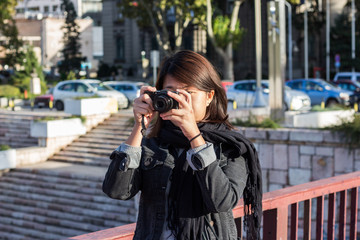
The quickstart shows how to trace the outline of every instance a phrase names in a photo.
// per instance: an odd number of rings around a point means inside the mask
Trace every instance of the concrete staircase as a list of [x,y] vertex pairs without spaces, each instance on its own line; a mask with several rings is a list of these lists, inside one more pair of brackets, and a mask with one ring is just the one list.
[[19,168],[1,173],[0,182],[0,239],[60,239],[83,234],[134,222],[136,221],[136,205],[134,200],[122,201],[108,198],[101,190],[102,181],[110,161],[109,155],[129,134],[129,117],[120,113],[113,116],[87,134],[83,136],[44,163]]
[[30,135],[30,125],[33,120],[37,118],[36,116],[21,115],[17,115],[5,113],[0,112],[0,145],[7,145],[13,148],[17,148],[33,146],[37,146],[38,142],[37,138],[32,138]]

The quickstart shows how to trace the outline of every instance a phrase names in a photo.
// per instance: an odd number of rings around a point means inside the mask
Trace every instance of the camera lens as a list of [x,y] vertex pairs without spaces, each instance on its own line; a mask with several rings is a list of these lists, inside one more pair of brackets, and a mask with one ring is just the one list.
[[154,99],[153,106],[154,104],[154,109],[159,112],[162,113],[162,112],[166,112],[173,108],[173,99],[170,97],[166,95],[161,95]]

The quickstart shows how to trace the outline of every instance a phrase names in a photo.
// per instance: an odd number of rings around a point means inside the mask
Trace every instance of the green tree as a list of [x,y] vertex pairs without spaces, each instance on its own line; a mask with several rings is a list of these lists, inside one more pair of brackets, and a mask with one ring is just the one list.
[[[171,53],[180,49],[182,45],[184,30],[191,24],[196,24],[205,21],[205,9],[206,0],[141,0],[137,1],[131,0],[124,0],[119,3],[119,9],[123,16],[128,18],[135,19],[140,27],[151,27],[154,31],[157,42],[161,50],[167,55],[171,54]],[[175,39],[172,43],[171,39]]]
[[18,34],[18,30],[14,20],[12,19],[10,20],[6,20],[7,24],[2,25],[1,28],[3,36],[7,38],[7,39],[3,45],[3,48],[5,53],[4,64],[6,64],[13,68],[17,65],[21,66],[24,58],[24,53],[22,48],[24,43],[23,42],[19,37]]
[[70,0],[62,0],[61,6],[64,12],[65,16],[65,23],[62,29],[65,29],[63,38],[64,46],[62,51],[63,59],[59,65],[59,71],[63,77],[63,80],[67,76],[70,71],[79,72],[81,68],[81,62],[85,60],[82,56],[80,50],[81,46],[80,42],[80,35],[79,28],[80,28],[76,22],[77,14],[73,4]]
[[225,11],[222,11],[218,8],[213,11],[213,4],[211,0],[207,0],[206,28],[210,41],[214,47],[216,51],[223,61],[223,78],[230,81],[234,81],[234,74],[233,67],[234,69],[233,56],[233,50],[240,45],[243,36],[246,30],[240,27],[240,22],[238,18],[240,6],[245,0],[235,0],[231,16],[226,15]]
[[[330,33],[331,33],[330,47],[331,51],[330,54],[332,61],[336,54],[340,54],[341,60],[341,71],[351,71],[353,66],[356,70],[360,70],[360,59],[358,55],[353,61],[352,57],[352,44],[351,40],[352,36],[351,27],[351,3],[349,0],[344,7],[342,12],[335,20],[335,25],[331,29]],[[360,18],[360,1],[355,1],[356,14],[355,37],[355,48],[357,52],[359,52],[360,46],[360,28],[359,24]]]
[[31,78],[35,75],[40,78],[40,82],[42,91],[43,93],[46,89],[46,84],[43,72],[42,67],[39,63],[32,46],[26,46],[24,49],[24,56],[23,63],[20,70],[16,72],[14,76],[12,78],[12,84],[17,87],[19,87],[22,91],[26,90],[30,91],[30,82]]
[[5,21],[11,19],[13,14],[14,14],[15,8],[15,7],[17,4],[17,0],[1,0],[0,15],[0,29],[2,26],[3,25],[8,23]]

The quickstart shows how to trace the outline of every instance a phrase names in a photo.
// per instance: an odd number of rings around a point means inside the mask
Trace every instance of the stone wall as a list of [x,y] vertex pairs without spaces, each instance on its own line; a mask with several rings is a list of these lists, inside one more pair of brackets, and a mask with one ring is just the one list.
[[360,171],[360,148],[350,151],[346,144],[341,139],[337,133],[337,135],[325,130],[293,129],[271,129],[241,128],[238,130],[251,140],[254,144],[258,152],[263,174],[263,188],[264,192],[271,191],[290,186],[356,171]]

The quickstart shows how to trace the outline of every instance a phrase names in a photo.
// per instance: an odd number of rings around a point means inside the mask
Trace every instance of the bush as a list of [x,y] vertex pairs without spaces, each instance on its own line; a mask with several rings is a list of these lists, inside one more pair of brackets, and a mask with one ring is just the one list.
[[339,125],[333,126],[326,128],[324,128],[329,130],[333,133],[338,133],[343,141],[345,143],[348,145],[349,149],[352,149],[360,147],[360,115],[355,113],[354,118],[351,122],[343,120],[341,124]]
[[11,147],[7,145],[0,145],[0,151],[3,151],[11,149]]
[[271,119],[269,118],[267,118],[262,121],[258,121],[258,120],[254,118],[251,118],[245,121],[238,119],[237,119],[231,124],[238,126],[249,127],[266,128],[270,128],[275,129],[280,127],[280,125]]
[[16,97],[21,97],[22,95],[19,88],[9,85],[0,85],[0,96],[3,97],[11,98]]

